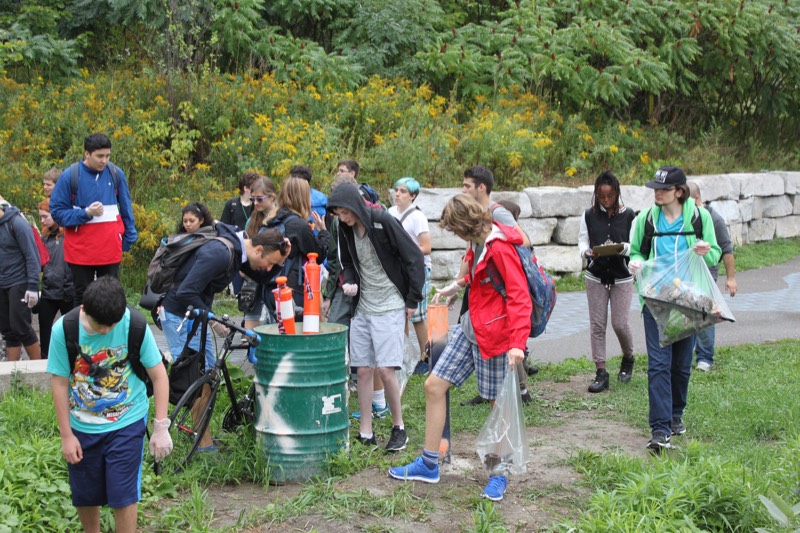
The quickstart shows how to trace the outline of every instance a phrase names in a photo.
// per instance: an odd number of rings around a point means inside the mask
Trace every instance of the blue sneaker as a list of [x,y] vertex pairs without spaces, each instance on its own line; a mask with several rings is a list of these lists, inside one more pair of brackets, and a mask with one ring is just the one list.
[[440,479],[439,474],[439,468],[436,464],[431,470],[424,462],[421,456],[408,465],[400,467],[393,467],[389,469],[389,476],[395,479],[407,481],[407,480],[420,481],[433,484],[438,483]]
[[499,501],[503,499],[508,483],[506,476],[490,476],[489,481],[481,496],[492,501]]
[[[374,402],[372,402],[372,419],[382,419],[391,414],[390,407],[389,409],[388,402],[385,408],[381,408]],[[352,413],[351,417],[357,420],[361,419],[361,415],[360,410]]]
[[212,444],[206,447],[199,447],[197,448],[197,452],[202,454],[207,453],[212,453],[210,454],[218,453],[218,449],[216,445],[212,443]]

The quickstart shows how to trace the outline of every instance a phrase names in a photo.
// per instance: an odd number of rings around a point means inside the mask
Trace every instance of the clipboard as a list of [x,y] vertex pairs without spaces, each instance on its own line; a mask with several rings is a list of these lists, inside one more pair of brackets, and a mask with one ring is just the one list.
[[613,244],[606,244],[595,246],[592,251],[594,257],[604,257],[608,256],[617,255],[621,253],[624,248],[624,244],[618,243]]

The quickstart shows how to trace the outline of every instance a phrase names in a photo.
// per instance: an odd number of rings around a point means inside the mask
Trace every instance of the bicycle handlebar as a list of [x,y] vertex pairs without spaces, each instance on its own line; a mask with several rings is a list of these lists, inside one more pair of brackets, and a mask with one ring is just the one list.
[[[227,315],[219,316],[208,310],[196,309],[189,305],[186,312],[183,320],[177,329],[179,331],[184,322],[192,318],[202,318],[204,314],[207,321],[215,321],[232,330],[241,333],[245,338],[250,346],[257,347],[262,340],[260,335],[252,330],[241,327],[234,323]],[[250,353],[248,358],[253,357]]]

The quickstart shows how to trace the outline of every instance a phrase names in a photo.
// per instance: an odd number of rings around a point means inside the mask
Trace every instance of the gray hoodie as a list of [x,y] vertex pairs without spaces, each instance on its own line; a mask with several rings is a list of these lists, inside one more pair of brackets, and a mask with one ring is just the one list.
[[40,258],[31,226],[15,206],[2,208],[3,214],[0,218],[0,288],[5,289],[27,283],[27,291],[38,291],[40,268]]

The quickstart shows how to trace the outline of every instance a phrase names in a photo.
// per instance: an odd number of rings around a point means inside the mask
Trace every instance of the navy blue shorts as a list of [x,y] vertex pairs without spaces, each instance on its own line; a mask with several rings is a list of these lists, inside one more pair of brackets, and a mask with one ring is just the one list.
[[83,458],[78,464],[68,464],[70,486],[72,491],[72,504],[77,507],[108,506],[112,508],[121,508],[138,502],[141,498],[141,480],[146,418],[120,429],[105,433],[93,434],[72,430],[82,446]]

